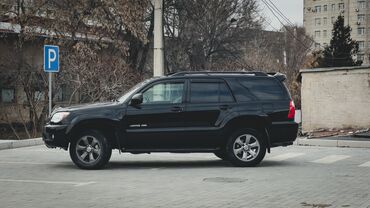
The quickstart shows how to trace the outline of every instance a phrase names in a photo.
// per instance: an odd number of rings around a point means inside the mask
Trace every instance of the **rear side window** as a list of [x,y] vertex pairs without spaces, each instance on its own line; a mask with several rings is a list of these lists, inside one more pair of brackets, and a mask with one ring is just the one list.
[[281,86],[276,79],[267,79],[251,78],[249,79],[239,79],[240,84],[248,91],[246,92],[250,94],[254,97],[259,100],[279,100],[287,98]]
[[233,102],[234,100],[229,89],[228,88],[225,83],[213,82],[208,83],[204,82],[193,82],[192,84],[191,82],[190,97],[190,102],[193,103],[208,103],[229,102]]

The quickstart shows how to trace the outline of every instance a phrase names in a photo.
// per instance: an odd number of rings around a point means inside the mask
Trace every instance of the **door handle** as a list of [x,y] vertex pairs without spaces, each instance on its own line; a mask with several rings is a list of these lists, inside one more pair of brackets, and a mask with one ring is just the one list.
[[222,110],[226,110],[230,109],[230,106],[228,105],[220,105],[219,109],[220,108]]
[[183,110],[183,108],[178,106],[174,107],[172,107],[171,111],[174,112],[182,112]]

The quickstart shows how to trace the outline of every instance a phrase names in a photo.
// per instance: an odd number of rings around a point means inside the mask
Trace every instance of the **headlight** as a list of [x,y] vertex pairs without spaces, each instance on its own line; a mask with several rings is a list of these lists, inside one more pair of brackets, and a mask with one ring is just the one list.
[[67,117],[70,113],[68,112],[60,112],[56,113],[52,116],[51,121],[53,123],[58,123],[60,122]]

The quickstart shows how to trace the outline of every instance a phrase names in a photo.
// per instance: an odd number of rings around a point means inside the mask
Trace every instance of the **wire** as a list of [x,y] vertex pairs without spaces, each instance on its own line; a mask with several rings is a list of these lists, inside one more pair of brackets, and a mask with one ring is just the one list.
[[275,17],[283,26],[284,28],[285,26],[286,31],[295,39],[303,46],[307,49],[310,49],[310,47],[309,47],[298,38],[293,34],[290,30],[280,19],[276,14],[274,10],[271,5],[264,0],[262,0],[263,4],[264,2],[265,4]]
[[[311,49],[305,45],[295,34],[291,34],[293,33],[287,27],[280,19],[276,14],[277,12],[279,16],[287,22],[289,26],[294,27],[295,27],[294,25],[281,11],[271,0],[262,0],[262,1],[268,8],[279,22],[285,27],[288,33],[307,49]],[[340,58],[332,57],[328,59],[337,60],[343,60],[348,58]],[[314,43],[318,43],[317,42],[307,35],[305,35],[306,37]],[[320,45],[318,46],[324,49],[326,48]],[[270,2],[267,2],[268,1]]]

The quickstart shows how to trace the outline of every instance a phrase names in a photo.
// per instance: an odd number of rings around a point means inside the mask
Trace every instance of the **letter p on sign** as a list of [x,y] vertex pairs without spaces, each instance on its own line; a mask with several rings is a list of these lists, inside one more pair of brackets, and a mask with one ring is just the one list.
[[59,47],[57,46],[49,45],[45,45],[44,48],[44,71],[47,72],[59,72]]

